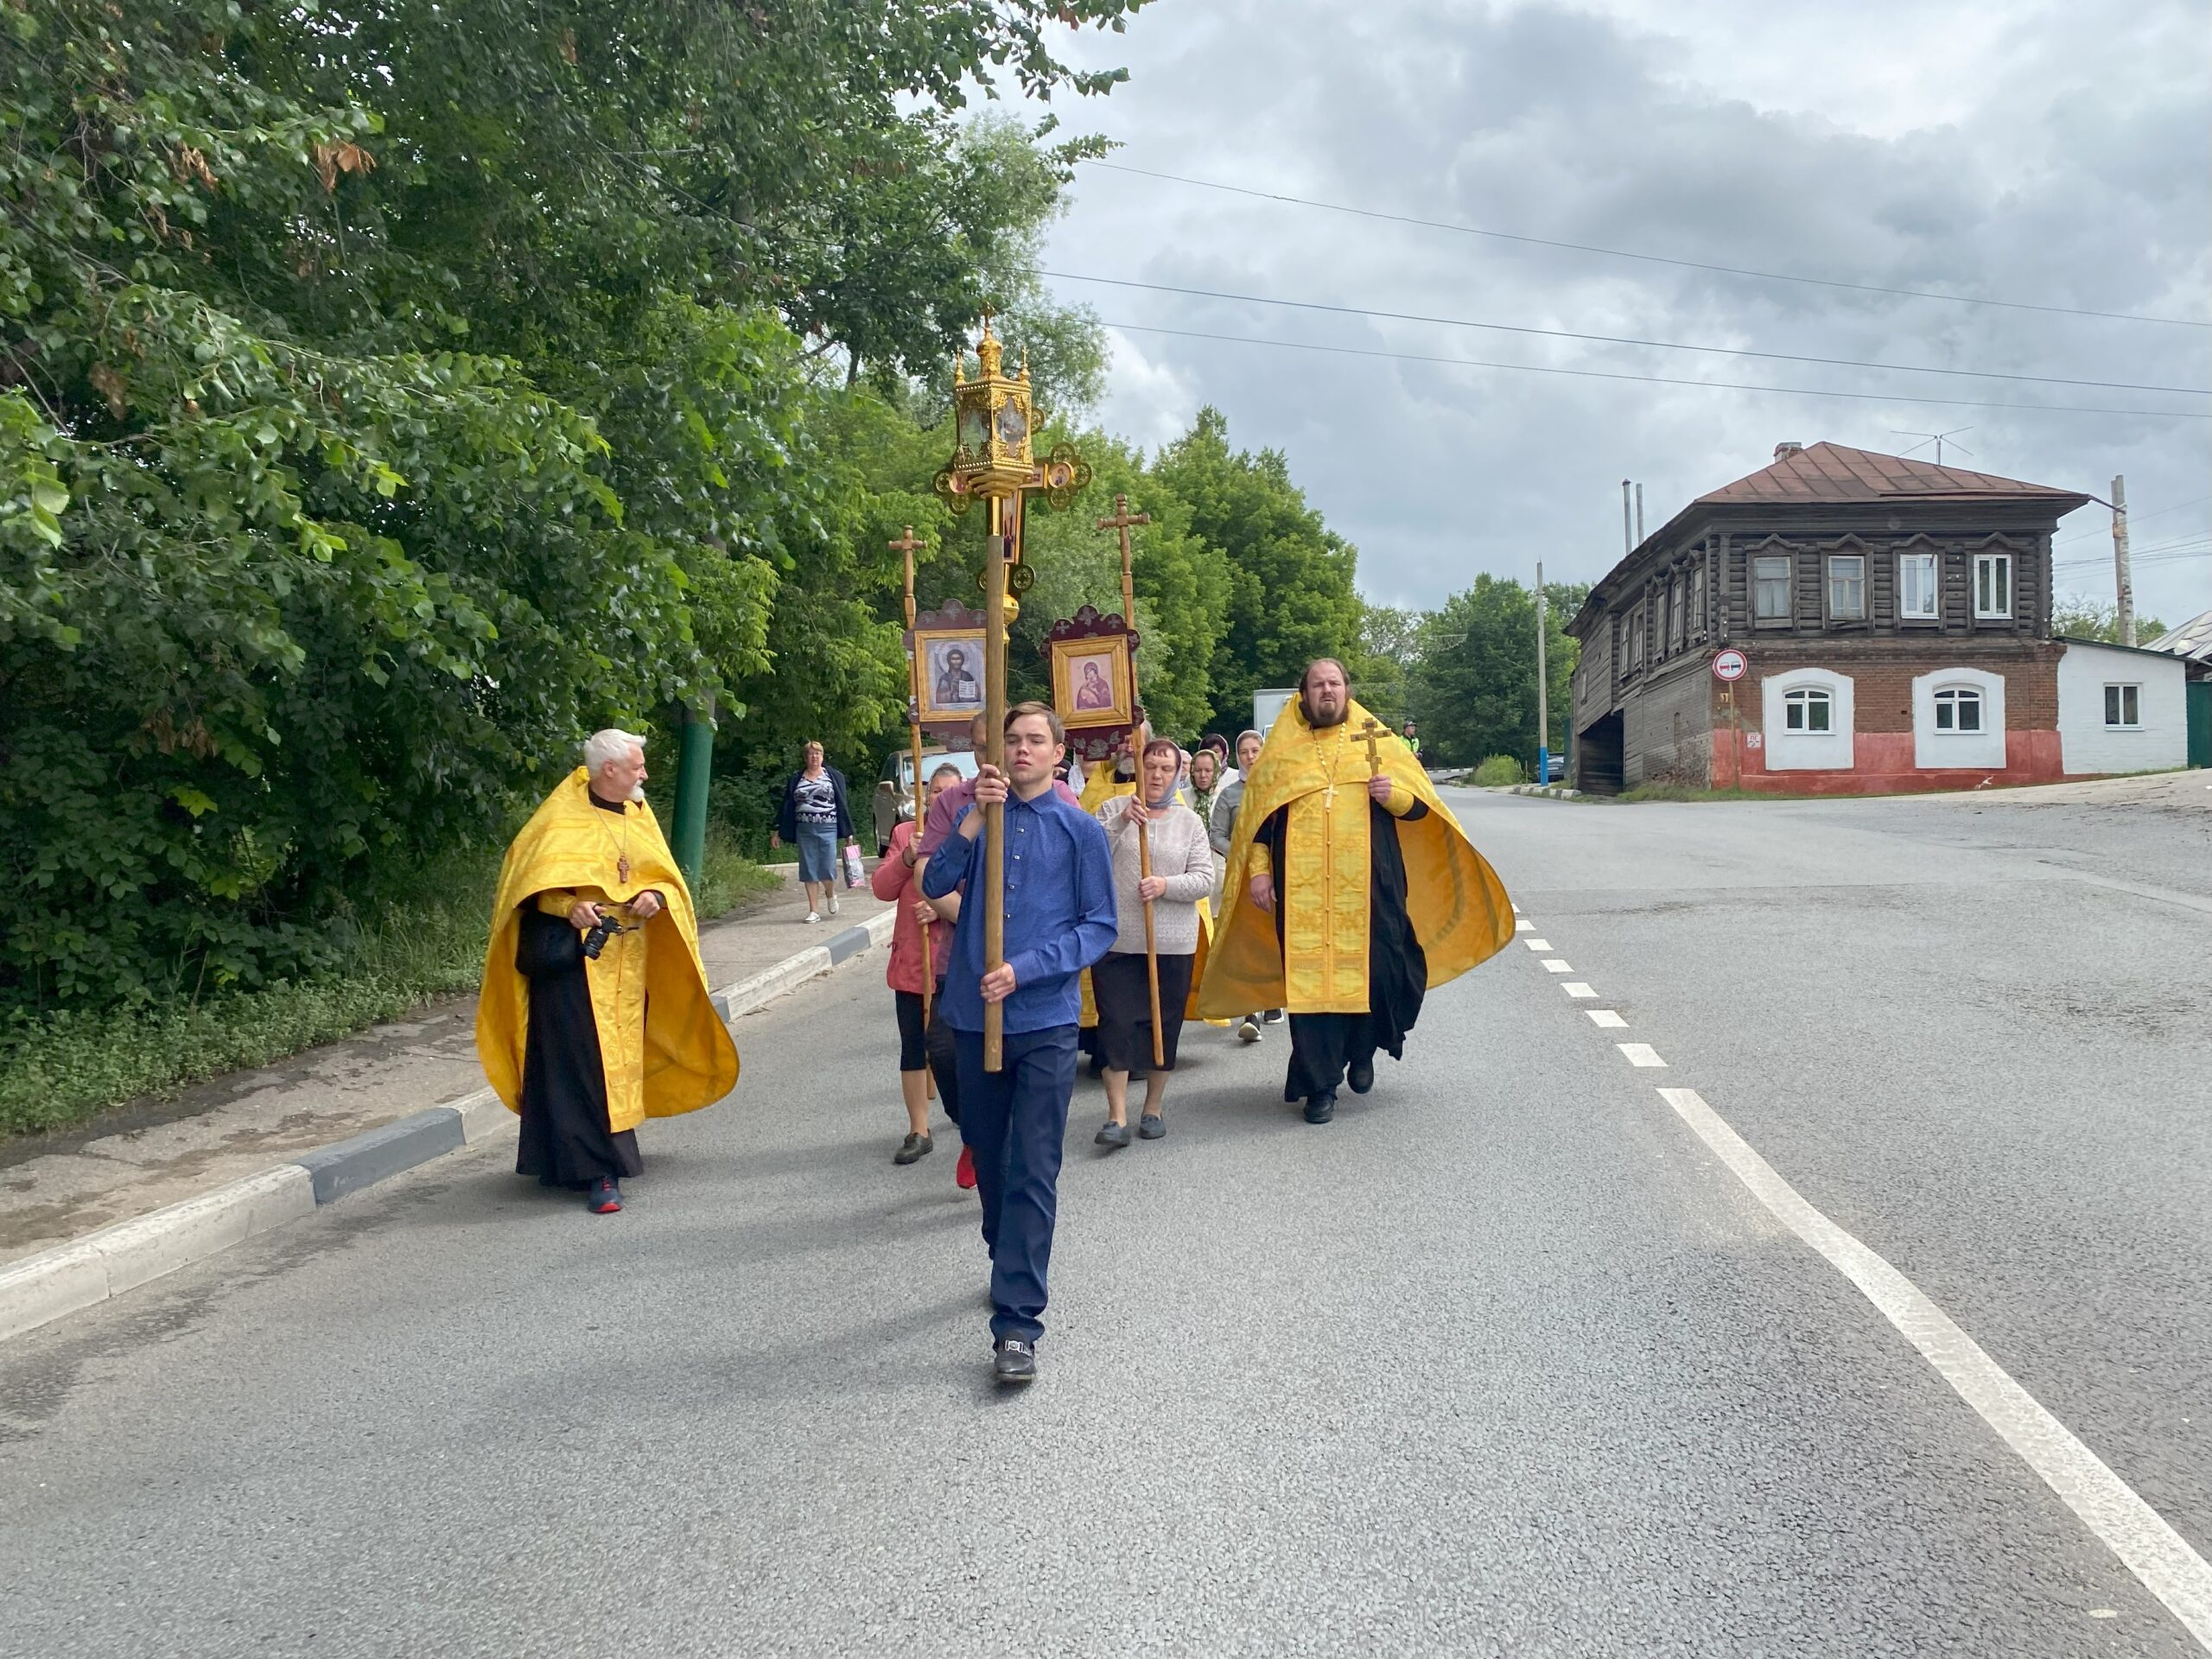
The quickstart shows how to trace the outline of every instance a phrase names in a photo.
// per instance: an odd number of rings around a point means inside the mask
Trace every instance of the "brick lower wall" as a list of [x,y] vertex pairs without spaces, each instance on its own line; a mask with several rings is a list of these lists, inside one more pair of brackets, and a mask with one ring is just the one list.
[[[1967,789],[1992,784],[2054,783],[2064,776],[2057,724],[2056,665],[2065,646],[2049,640],[1986,642],[1951,639],[1923,648],[1900,649],[1896,642],[1824,640],[1783,643],[1756,640],[1744,646],[1749,672],[1735,687],[1738,731],[1720,713],[1719,687],[1713,683],[1713,719],[1708,769],[1713,786],[1795,794],[1877,793]],[[1915,766],[1911,683],[1919,677],[1947,668],[1968,668],[2001,677],[2005,683],[2005,760],[2002,767],[1928,771]],[[1853,680],[1853,764],[1850,770],[1770,772],[1764,764],[1763,683],[1766,675],[1819,667]]]

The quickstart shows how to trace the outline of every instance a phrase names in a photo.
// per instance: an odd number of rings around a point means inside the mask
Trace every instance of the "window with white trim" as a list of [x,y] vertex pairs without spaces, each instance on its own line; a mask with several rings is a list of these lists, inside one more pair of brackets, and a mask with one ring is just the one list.
[[2140,725],[2140,685],[2137,683],[2107,683],[2104,687],[2105,726],[2108,728],[2123,729],[2138,728]]
[[1660,654],[1663,656],[1674,647],[1675,607],[1675,591],[1671,581],[1662,591],[1660,601],[1661,626],[1658,645]]
[[1791,614],[1790,560],[1787,556],[1760,556],[1753,559],[1754,619],[1764,620],[1787,620]]
[[1643,607],[1640,604],[1631,611],[1629,620],[1628,664],[1631,670],[1640,668],[1644,654]]
[[1691,638],[1701,637],[1705,631],[1706,601],[1705,596],[1705,571],[1701,564],[1693,569],[1690,580],[1690,606],[1686,634]]
[[1802,688],[1789,690],[1784,697],[1784,728],[1792,733],[1826,733],[1833,730],[1833,699],[1828,690],[1816,688]]
[[1866,614],[1865,556],[1858,555],[1836,555],[1827,559],[1828,614],[1831,620],[1862,620]]
[[1980,553],[1974,556],[1974,594],[1976,619],[2010,619],[2012,614],[2013,560],[2009,553]]
[[1910,553],[1898,556],[1898,613],[1901,620],[1934,620],[1939,616],[1937,579],[1937,556],[1932,553]]
[[1933,696],[1935,729],[1940,733],[1976,734],[1983,730],[1983,699],[1980,690],[1954,687],[1938,690]]

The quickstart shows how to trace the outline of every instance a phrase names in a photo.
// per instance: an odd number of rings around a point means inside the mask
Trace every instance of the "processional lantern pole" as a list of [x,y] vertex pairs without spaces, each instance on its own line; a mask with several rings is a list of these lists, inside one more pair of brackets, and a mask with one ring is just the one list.
[[[1125,493],[1114,497],[1115,515],[1097,519],[1097,528],[1118,531],[1124,624],[1134,634],[1135,622],[1131,528],[1150,524],[1148,514],[1130,514]],[[1142,900],[1154,1065],[1166,1066],[1154,904],[1149,898]],[[1132,741],[1135,751],[1135,786],[1139,800],[1145,799],[1144,751],[1151,738],[1148,719],[1144,715],[1138,685],[1135,651],[1128,655],[1133,715]],[[1147,824],[1141,821],[1137,825],[1141,880],[1148,880],[1153,874]]]
[[[923,742],[921,721],[923,669],[918,651],[909,648],[910,699],[908,710],[913,797],[913,846],[918,849],[925,817],[925,789],[923,775]],[[928,543],[916,537],[911,523],[904,527],[902,537],[887,543],[891,550],[901,552],[904,559],[906,623],[911,642],[916,622],[915,554]],[[927,1033],[931,1020],[934,977],[930,922],[925,918],[918,923],[922,961],[921,993],[924,1032]],[[924,1071],[926,1098],[935,1098],[934,1078],[925,1058]]]
[[[968,379],[963,359],[956,359],[953,392],[957,449],[933,484],[937,493],[955,514],[963,513],[978,496],[989,504],[985,562],[980,582],[984,593],[986,761],[1004,773],[1007,628],[1019,614],[1018,594],[1029,586],[1033,574],[1020,563],[1020,530],[1023,493],[1041,491],[1054,507],[1063,509],[1090,480],[1091,470],[1067,443],[1058,444],[1041,464],[1033,454],[1034,413],[1028,368],[1011,376],[1002,372],[1004,344],[992,335],[987,310],[976,350],[979,374]],[[1004,963],[1004,812],[1000,805],[985,809],[983,887],[986,974]],[[995,1003],[985,1006],[984,1057],[986,1071],[999,1071],[1003,1066],[1003,1007]]]

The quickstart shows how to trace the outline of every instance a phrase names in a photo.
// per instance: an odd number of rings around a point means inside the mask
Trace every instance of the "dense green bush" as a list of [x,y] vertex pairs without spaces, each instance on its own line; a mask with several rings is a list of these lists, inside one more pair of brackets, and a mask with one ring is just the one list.
[[1516,785],[1526,781],[1527,774],[1520,761],[1510,755],[1494,754],[1484,760],[1474,771],[1471,780],[1477,787],[1497,787]]

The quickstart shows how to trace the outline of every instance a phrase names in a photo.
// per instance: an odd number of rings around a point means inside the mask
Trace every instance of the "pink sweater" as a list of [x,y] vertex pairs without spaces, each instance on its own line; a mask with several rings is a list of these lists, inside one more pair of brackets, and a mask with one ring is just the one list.
[[[889,854],[880,860],[871,876],[871,887],[877,899],[895,905],[897,913],[886,982],[892,988],[918,994],[923,990],[920,927],[913,908],[923,898],[915,872],[906,866],[902,854],[915,835],[912,823],[901,822],[893,828]],[[954,929],[949,923],[932,923],[931,935],[935,976],[942,976],[947,966]]]

